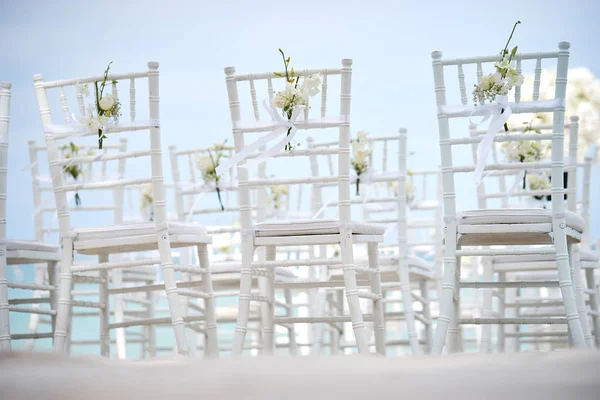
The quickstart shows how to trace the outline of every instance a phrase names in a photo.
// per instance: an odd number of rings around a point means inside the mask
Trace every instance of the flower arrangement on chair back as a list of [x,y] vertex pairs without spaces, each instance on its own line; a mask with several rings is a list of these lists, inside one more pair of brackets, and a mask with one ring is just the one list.
[[[294,112],[299,106],[304,107],[308,105],[308,98],[314,96],[320,92],[319,86],[321,82],[320,76],[317,74],[305,77],[303,82],[299,87],[300,77],[295,75],[294,67],[290,67],[291,58],[285,56],[283,51],[279,49],[283,59],[285,71],[286,85],[285,89],[276,93],[273,102],[274,107],[281,109],[283,116],[292,121]],[[290,151],[294,149],[294,145],[287,143],[284,149]],[[283,77],[283,73],[275,72],[275,76]],[[292,128],[290,127],[287,132],[288,137]]]
[[227,157],[225,152],[227,139],[221,144],[217,143],[207,150],[207,155],[197,156],[196,161],[196,165],[201,174],[205,184],[210,185],[214,184],[217,194],[221,210],[224,211],[219,184],[221,177],[217,172],[217,168],[221,163],[223,159]]
[[[73,164],[72,160],[63,169],[64,174],[71,177],[73,181],[77,181],[84,173],[80,164]],[[79,154],[80,148],[72,142],[70,142],[69,145],[63,145],[61,149],[64,158],[69,159],[76,158]],[[75,194],[75,203],[77,206],[81,205],[81,199],[77,191]],[[89,155],[95,154],[90,149]]]
[[[88,115],[81,117],[78,122],[83,125],[87,125],[91,132],[98,132],[98,139],[99,149],[102,149],[103,139],[107,138],[103,133],[104,127],[111,117],[117,122],[121,114],[120,110],[121,108],[120,101],[111,94],[104,92],[112,60],[106,68],[102,82],[98,86],[98,82],[94,82],[94,103],[87,106]],[[78,85],[79,93],[87,98],[90,94],[90,92],[88,84]]]
[[270,200],[274,210],[277,211],[281,210],[283,204],[283,200],[289,196],[289,185],[274,185],[269,187]]
[[368,148],[368,133],[364,131],[358,131],[356,140],[351,141],[352,149],[352,155],[351,164],[357,176],[356,181],[356,195],[360,195],[360,176],[366,173],[369,168],[369,157],[372,153],[372,149]]
[[[510,90],[516,86],[520,86],[523,82],[523,76],[517,72],[514,59],[519,46],[515,46],[509,53],[508,48],[517,25],[522,22],[518,21],[514,24],[512,31],[504,49],[500,53],[502,57],[501,61],[495,63],[496,72],[483,76],[478,84],[474,86],[473,95],[473,100],[476,105],[483,105],[487,101],[491,103],[495,101],[497,96],[507,96]],[[508,125],[504,122],[504,129],[508,132]],[[504,113],[504,108],[500,113]]]
[[[405,182],[405,190],[406,202],[409,206],[414,200],[415,196],[415,185],[413,181],[410,177],[412,176],[412,173],[409,169],[407,172],[407,178]],[[393,194],[396,198],[398,195],[398,180],[393,180],[395,181],[388,182],[388,186],[392,191]]]
[[141,208],[142,214],[150,221],[154,221],[153,195],[152,186],[151,184],[145,186],[142,190],[141,195]]

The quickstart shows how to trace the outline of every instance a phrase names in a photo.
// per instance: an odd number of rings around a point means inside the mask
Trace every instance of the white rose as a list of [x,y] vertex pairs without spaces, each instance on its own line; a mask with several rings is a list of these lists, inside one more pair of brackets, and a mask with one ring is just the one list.
[[106,94],[100,99],[99,104],[100,108],[105,111],[111,110],[115,103],[115,98],[110,94]]
[[274,100],[273,101],[273,105],[277,108],[284,108],[287,102],[287,101],[282,92],[278,92],[275,96]]
[[206,172],[213,170],[214,168],[213,163],[210,157],[208,156],[198,156],[196,159],[196,165],[199,171]]

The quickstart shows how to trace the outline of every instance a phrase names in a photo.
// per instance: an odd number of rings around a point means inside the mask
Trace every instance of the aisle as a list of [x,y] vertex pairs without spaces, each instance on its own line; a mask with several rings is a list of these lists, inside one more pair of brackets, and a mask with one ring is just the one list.
[[231,358],[212,361],[178,358],[165,358],[141,362],[118,362],[92,357],[70,359],[42,354],[30,355],[15,353],[0,360],[0,385],[3,399],[35,400],[74,399],[97,400],[204,399],[277,399],[300,400],[324,398],[349,400],[382,399],[510,399],[597,399],[600,388],[600,357],[599,353],[556,352],[544,354],[525,353],[485,356],[464,354],[450,357],[404,358],[387,358],[337,357],[319,358],[301,357],[293,359],[285,357]]

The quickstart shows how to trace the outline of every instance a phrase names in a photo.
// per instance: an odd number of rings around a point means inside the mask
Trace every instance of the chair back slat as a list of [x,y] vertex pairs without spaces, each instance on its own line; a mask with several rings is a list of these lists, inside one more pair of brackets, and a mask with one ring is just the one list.
[[[104,80],[104,76],[72,79],[49,82],[45,82],[41,75],[34,75],[34,82],[40,114],[46,135],[46,145],[61,237],[68,237],[72,228],[71,212],[73,208],[69,204],[67,192],[110,189],[114,213],[114,223],[123,223],[123,209],[125,187],[151,184],[155,222],[161,230],[166,229],[166,209],[162,168],[159,115],[158,63],[149,62],[147,71],[127,74],[110,74],[106,77],[107,87],[111,85],[111,93],[118,101],[123,102],[118,91],[118,82],[122,80],[130,80],[129,102],[131,121],[135,120],[135,79],[146,79],[148,83],[148,114],[149,122],[122,123],[115,119],[115,124],[104,127],[103,132],[107,136],[102,150],[93,150],[97,155],[74,154],[67,161],[60,155],[63,142],[83,143],[86,136],[97,136],[98,132],[84,131],[85,127],[64,129],[53,124],[48,94],[51,89],[58,88],[64,115],[66,120],[68,107],[65,92],[66,87],[73,87],[77,92],[77,101],[80,111],[84,109],[82,89],[85,84],[93,85]],[[92,164],[100,163],[101,181],[95,181],[85,178],[68,184],[65,179],[64,168],[75,163],[83,168],[90,166],[83,174],[93,176]],[[123,136],[135,131],[148,131],[148,150],[126,151],[126,138],[122,137],[120,141],[115,144],[114,135],[119,134]],[[151,177],[125,178],[125,166],[128,159],[134,159],[141,157],[147,159]],[[106,208],[85,204],[88,209],[102,210]],[[109,164],[112,174],[116,174],[116,178],[109,177]],[[86,148],[85,144],[80,144],[80,151]],[[109,152],[113,149],[117,150],[116,154]],[[136,143],[141,142],[136,137]]]

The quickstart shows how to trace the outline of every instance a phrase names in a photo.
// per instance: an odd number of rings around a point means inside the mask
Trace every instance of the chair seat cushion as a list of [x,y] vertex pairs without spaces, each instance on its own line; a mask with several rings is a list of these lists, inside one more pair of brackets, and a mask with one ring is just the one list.
[[[494,256],[492,261],[496,264],[505,263],[516,263],[539,262],[551,262],[557,260],[554,254],[528,254],[522,255]],[[597,253],[581,251],[579,254],[580,256],[580,261],[589,262],[595,262],[599,261],[599,256]]]
[[[211,264],[210,268],[211,274],[241,273],[241,261],[234,261],[232,262],[223,262]],[[295,278],[296,276],[291,268],[279,267],[275,267],[275,275],[279,276],[291,278]]]
[[[156,225],[152,222],[147,223],[138,223],[86,228],[77,228],[72,231],[77,240],[88,240],[138,236],[151,235],[156,233]],[[207,235],[205,228],[198,224],[192,223],[172,222],[168,222],[168,231],[170,235]]]
[[53,252],[51,253],[58,252],[60,246],[48,244],[42,242],[23,240],[7,240],[6,244],[7,248],[7,251],[22,250],[30,251]]
[[[305,220],[281,221],[267,221],[256,224],[255,229],[255,236],[260,237],[287,236],[319,235],[336,234],[340,234],[340,221],[336,219],[307,219]],[[382,235],[385,231],[385,227],[377,224],[358,222],[352,222],[348,224],[353,234],[366,235]]]
[[[458,224],[467,225],[511,224],[527,224],[548,223],[552,223],[552,214],[551,210],[539,209],[480,209],[465,211],[458,214]],[[585,221],[578,214],[571,212],[566,212],[566,222],[569,227],[579,232],[583,232],[585,225]]]

